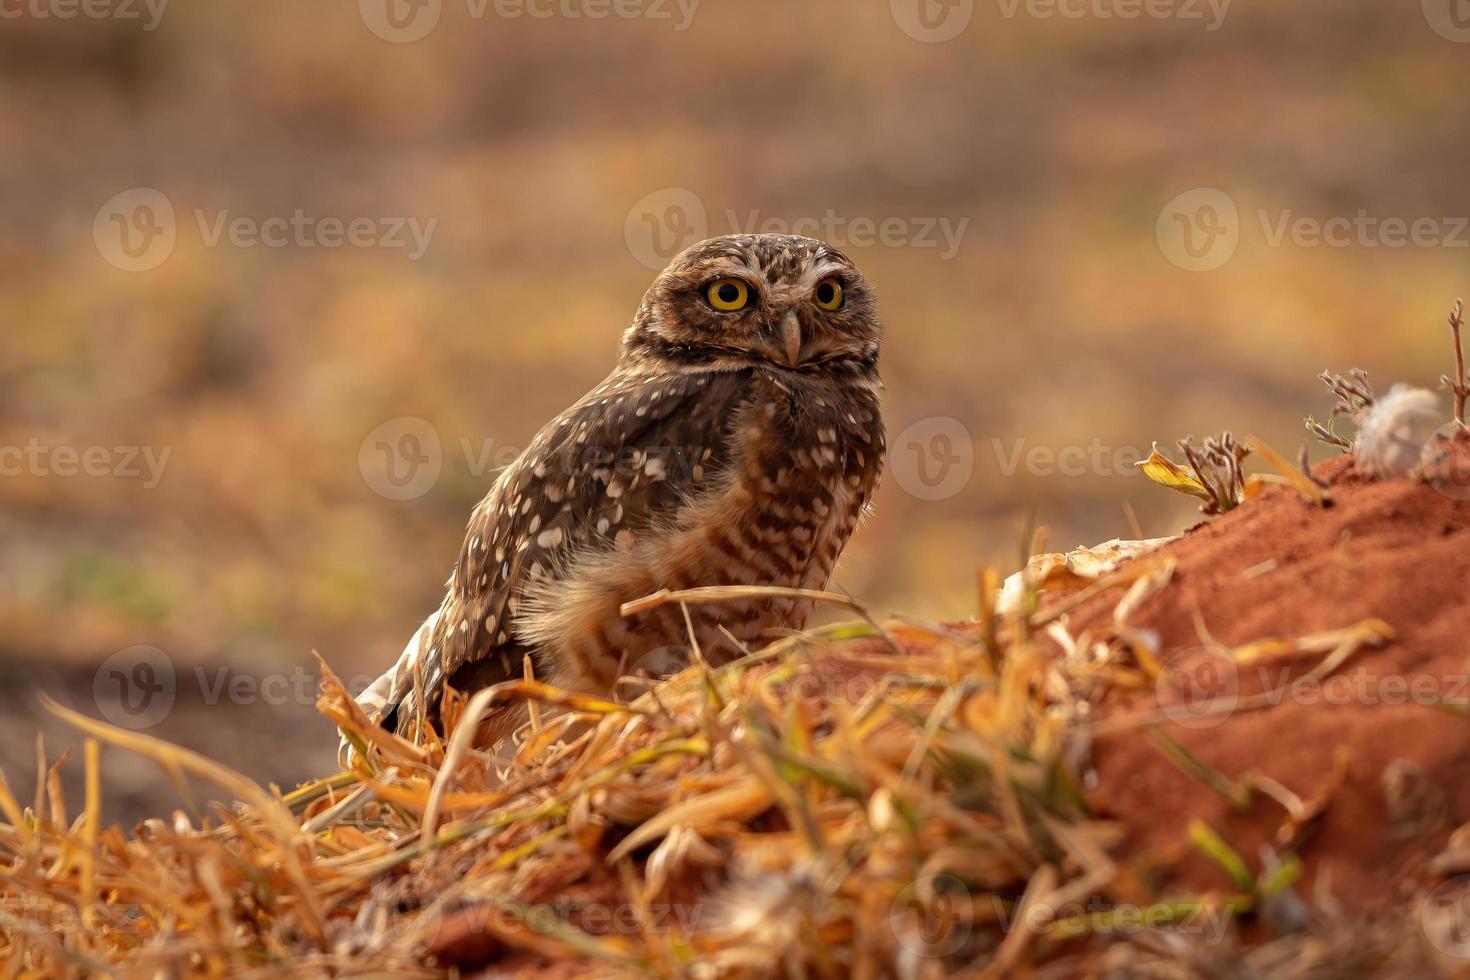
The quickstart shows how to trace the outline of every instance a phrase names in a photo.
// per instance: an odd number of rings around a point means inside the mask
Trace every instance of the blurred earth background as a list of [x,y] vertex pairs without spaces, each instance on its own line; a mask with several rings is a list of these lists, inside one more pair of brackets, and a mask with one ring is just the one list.
[[[472,505],[540,425],[605,376],[621,333],[658,266],[693,238],[742,230],[802,230],[845,248],[880,290],[891,458],[874,514],[839,566],[836,584],[885,611],[951,620],[973,615],[977,566],[1017,567],[1022,519],[1033,509],[1057,548],[1180,531],[1196,517],[1189,502],[1146,484],[1131,463],[1187,434],[1256,433],[1290,457],[1305,440],[1299,418],[1329,408],[1317,371],[1365,366],[1376,380],[1432,384],[1449,365],[1442,316],[1470,272],[1465,95],[1470,77],[1470,6],[1459,0],[1388,5],[1372,0],[1059,0],[702,0],[363,0],[359,3],[0,0],[0,766],[23,800],[33,793],[38,729],[51,757],[80,740],[38,707],[40,691],[97,716],[198,749],[258,779],[288,785],[332,768],[335,733],[314,711],[314,648],[359,688],[388,665],[439,598]],[[168,812],[178,796],[149,763],[108,751],[103,804],[114,820]]]

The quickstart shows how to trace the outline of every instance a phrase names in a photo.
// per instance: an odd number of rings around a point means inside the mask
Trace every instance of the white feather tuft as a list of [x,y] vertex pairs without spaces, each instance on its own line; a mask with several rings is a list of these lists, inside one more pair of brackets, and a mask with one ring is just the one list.
[[1398,384],[1373,404],[1360,422],[1356,447],[1360,463],[1380,478],[1407,473],[1419,464],[1425,446],[1440,421],[1440,406],[1438,396],[1429,390]]

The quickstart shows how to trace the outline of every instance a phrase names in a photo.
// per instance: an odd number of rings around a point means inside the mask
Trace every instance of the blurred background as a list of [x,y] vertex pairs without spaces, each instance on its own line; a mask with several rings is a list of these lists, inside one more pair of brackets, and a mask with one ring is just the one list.
[[[1329,408],[1316,372],[1362,365],[1378,381],[1432,383],[1451,365],[1443,314],[1467,282],[1470,10],[1463,1],[1071,0],[363,0],[359,3],[16,0],[0,4],[0,763],[21,800],[32,798],[40,731],[49,759],[81,739],[38,707],[40,691],[89,714],[192,747],[283,789],[332,766],[335,733],[314,711],[315,649],[358,688],[387,666],[439,598],[472,505],[538,427],[602,378],[653,271],[697,236],[794,228],[844,247],[880,290],[891,461],[873,516],[840,565],[836,583],[885,611],[949,620],[973,615],[978,566],[1017,567],[1021,521],[1032,508],[1058,548],[1178,532],[1197,517],[1188,501],[1147,485],[1130,464],[1187,434],[1256,433],[1293,458],[1304,439],[1300,417]],[[152,765],[108,750],[103,805],[114,820],[168,812],[178,797]]]

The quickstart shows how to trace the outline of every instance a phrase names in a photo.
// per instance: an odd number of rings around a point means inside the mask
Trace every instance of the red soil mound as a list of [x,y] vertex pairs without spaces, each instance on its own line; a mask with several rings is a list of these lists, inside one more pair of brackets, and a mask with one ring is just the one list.
[[[1163,724],[1161,729],[1204,763],[1234,780],[1253,770],[1277,781],[1305,801],[1326,798],[1326,805],[1299,850],[1306,867],[1303,894],[1325,885],[1344,908],[1368,911],[1392,904],[1414,889],[1454,828],[1470,818],[1470,718],[1437,702],[1470,702],[1470,501],[1411,479],[1370,480],[1346,456],[1318,467],[1318,477],[1330,485],[1331,505],[1319,510],[1294,491],[1278,487],[1157,551],[1178,561],[1174,580],[1130,619],[1131,625],[1157,631],[1170,678],[1192,657],[1213,663],[1202,689],[1208,696],[1247,699],[1261,691],[1287,689],[1273,706]],[[1281,805],[1260,794],[1244,813],[1165,758],[1150,738],[1136,730],[1101,733],[1094,746],[1094,804],[1100,814],[1116,816],[1130,829],[1131,854],[1152,854],[1178,869],[1170,889],[1186,892],[1230,889],[1228,880],[1183,841],[1190,820],[1203,818],[1259,872],[1263,845],[1272,844],[1286,814]],[[1220,646],[1233,647],[1268,638],[1290,639],[1377,618],[1392,626],[1395,637],[1382,647],[1358,650],[1328,681],[1292,688],[1324,655],[1293,656],[1239,667],[1234,677],[1219,678],[1220,654],[1202,650],[1201,626]],[[1111,621],[1117,592],[1091,600],[1067,617],[1071,633]],[[1102,724],[1161,706],[1155,692],[1141,692],[1104,703]]]

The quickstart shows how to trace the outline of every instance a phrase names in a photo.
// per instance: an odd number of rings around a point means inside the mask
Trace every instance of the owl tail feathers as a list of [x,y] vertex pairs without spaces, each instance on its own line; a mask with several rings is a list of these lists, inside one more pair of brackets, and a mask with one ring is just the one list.
[[[397,717],[403,708],[413,709],[413,679],[416,671],[423,671],[424,659],[430,647],[430,638],[441,613],[437,610],[420,627],[406,645],[396,662],[355,698],[356,705],[371,723],[387,731],[393,731],[397,726]],[[339,740],[339,760],[346,767],[351,765],[356,752],[344,729]]]

